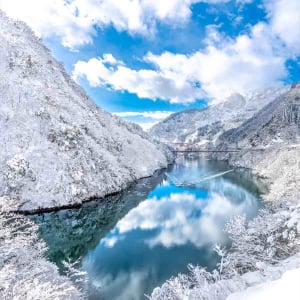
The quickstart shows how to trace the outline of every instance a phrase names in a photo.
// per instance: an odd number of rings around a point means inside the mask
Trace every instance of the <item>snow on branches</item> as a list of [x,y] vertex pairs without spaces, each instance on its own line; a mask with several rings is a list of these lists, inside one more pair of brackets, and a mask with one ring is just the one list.
[[261,209],[257,217],[250,221],[246,220],[245,216],[237,216],[228,222],[225,229],[232,243],[230,249],[226,250],[217,245],[214,250],[221,257],[216,269],[210,272],[199,266],[188,265],[189,274],[180,274],[172,278],[166,282],[160,287],[155,288],[149,299],[154,300],[180,300],[184,299],[219,300],[225,299],[231,293],[245,289],[247,286],[257,284],[266,280],[271,277],[274,277],[273,272],[277,276],[283,271],[286,266],[281,262],[300,251],[300,205],[295,205],[287,202]]
[[5,204],[8,200],[0,196],[0,291],[1,299],[28,300],[34,300],[47,299],[51,300],[70,299],[74,300],[78,299],[82,299],[80,292],[76,289],[69,278],[59,275],[57,267],[45,258],[46,246],[45,242],[40,239],[38,235],[38,226],[25,216],[20,215],[9,212]]

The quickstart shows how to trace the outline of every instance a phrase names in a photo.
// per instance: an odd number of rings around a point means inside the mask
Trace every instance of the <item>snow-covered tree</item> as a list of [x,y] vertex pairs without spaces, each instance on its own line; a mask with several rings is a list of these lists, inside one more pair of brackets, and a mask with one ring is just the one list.
[[[8,201],[0,196],[0,291],[1,299],[8,300],[35,300],[46,299],[48,300],[81,299],[82,295],[77,289],[68,277],[60,276],[56,266],[47,260],[45,255],[47,248],[45,242],[40,239],[38,233],[38,226],[25,216],[7,211],[13,207],[8,207],[7,203],[14,203],[14,201]],[[77,282],[79,273],[72,273],[71,280],[75,275]]]
[[[154,300],[188,299],[215,300],[225,299],[229,294],[246,288],[250,283],[262,281],[273,272],[273,268],[280,273],[280,268],[274,266],[280,265],[284,259],[286,259],[299,251],[300,247],[300,205],[296,205],[292,203],[284,202],[275,206],[270,205],[260,211],[257,217],[250,221],[246,220],[245,216],[237,216],[228,222],[225,229],[232,243],[230,249],[224,249],[218,245],[214,249],[220,257],[220,261],[214,271],[208,272],[204,267],[188,265],[188,274],[180,274],[170,279],[160,287],[155,288],[149,299]],[[251,275],[245,277],[245,273]]]

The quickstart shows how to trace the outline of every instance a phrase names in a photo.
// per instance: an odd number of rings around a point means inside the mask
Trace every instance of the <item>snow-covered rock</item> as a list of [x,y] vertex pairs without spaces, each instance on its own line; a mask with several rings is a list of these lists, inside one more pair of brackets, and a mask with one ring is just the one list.
[[139,126],[124,121],[100,109],[70,77],[59,62],[53,58],[48,50],[25,24],[9,19],[0,11],[0,93],[1,97],[0,112],[1,145],[0,152],[0,195],[19,200],[19,210],[32,210],[76,204],[93,197],[100,197],[122,190],[136,179],[152,175],[156,170],[167,166],[173,157],[169,151],[146,135]]
[[210,145],[225,131],[239,126],[246,120],[250,118],[263,107],[288,90],[288,87],[276,87],[249,92],[244,95],[234,94],[226,99],[223,103],[212,105],[204,109],[197,109],[185,110],[181,112],[173,114],[161,122],[153,126],[149,132],[156,138],[161,141],[174,142],[196,143],[200,146]]

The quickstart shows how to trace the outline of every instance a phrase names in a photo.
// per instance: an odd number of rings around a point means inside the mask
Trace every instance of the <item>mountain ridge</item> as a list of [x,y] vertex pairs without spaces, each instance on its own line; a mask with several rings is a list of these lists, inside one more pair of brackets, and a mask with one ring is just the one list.
[[156,142],[137,125],[126,122],[102,110],[88,97],[82,88],[75,83],[61,65],[52,57],[50,52],[33,33],[25,23],[9,19],[4,13],[0,11],[0,90],[2,97],[0,109],[0,124],[3,145],[0,150],[0,196],[19,200],[19,210],[35,210],[79,204],[91,198],[100,197],[120,191],[139,178],[150,176],[158,169],[166,167],[172,160],[172,156],[166,147]]
[[208,146],[214,143],[221,134],[229,129],[237,127],[252,116],[267,104],[271,102],[277,97],[287,91],[290,87],[276,87],[249,92],[245,94],[245,96],[236,93],[227,98],[224,102],[206,107],[205,109],[196,109],[179,112],[171,115],[167,118],[154,126],[150,129],[149,133],[159,140],[171,142],[201,143]]

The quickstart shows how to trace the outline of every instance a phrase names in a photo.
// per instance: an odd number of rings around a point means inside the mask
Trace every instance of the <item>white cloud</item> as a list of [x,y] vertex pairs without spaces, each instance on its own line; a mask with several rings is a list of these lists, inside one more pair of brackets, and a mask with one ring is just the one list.
[[9,16],[26,22],[35,32],[39,36],[47,38],[54,35],[59,37],[61,40],[63,45],[72,48],[73,46],[86,44],[92,42],[92,35],[96,33],[90,22],[88,22],[83,18],[76,16],[76,11],[74,7],[63,0],[53,0],[49,1],[43,0],[0,0],[0,9],[6,12]]
[[281,40],[285,42],[287,47],[292,55],[300,55],[300,32],[299,34],[300,26],[300,0],[265,0],[264,3],[270,19],[270,28],[273,32],[275,34],[279,36]]
[[136,123],[140,126],[141,126],[143,130],[147,132],[148,131],[156,124],[160,121],[150,122],[139,122],[135,121],[137,122],[133,122]]
[[114,58],[112,54],[104,54],[103,57],[103,63],[107,63],[113,65],[122,65],[123,63],[123,62]]
[[[0,9],[4,10],[9,16],[20,19],[28,24],[41,37],[58,36],[61,40],[63,45],[72,48],[76,46],[92,42],[92,37],[96,34],[94,26],[103,27],[112,25],[119,31],[127,31],[131,34],[152,35],[156,32],[156,26],[158,22],[167,24],[171,26],[176,26],[181,25],[188,21],[191,15],[191,5],[198,2],[217,3],[227,2],[230,0],[165,0],[163,1],[157,0],[54,0],[0,0]],[[237,0],[236,3],[249,2],[249,0]]]
[[[115,274],[106,273],[102,271],[97,270],[97,265],[89,256],[85,256],[83,263],[83,268],[88,272],[89,276],[89,282],[88,280],[89,287],[96,294],[100,294],[107,299],[111,299],[113,294],[113,299],[118,300],[130,299],[135,300],[141,299],[140,297],[147,288],[149,283],[147,281],[151,275],[151,270],[145,268],[144,270],[133,270],[121,271]],[[110,297],[105,297],[108,295]]]
[[39,36],[46,37],[55,35],[60,37],[64,46],[71,47],[92,42],[92,35],[95,34],[94,25],[101,27],[111,25],[121,31],[125,30],[131,33],[148,34],[154,33],[157,21],[168,22],[174,24],[179,24],[186,21],[189,17],[191,13],[190,8],[191,3],[197,1],[189,0],[185,1],[177,0],[166,0],[162,1],[154,0],[121,0],[75,0],[71,1],[61,0],[1,0],[0,5],[0,9],[4,10],[9,16],[20,19],[30,25]]
[[118,242],[123,239],[119,237],[110,237],[106,238],[106,237],[102,239],[101,242],[102,243],[107,247],[109,248],[113,248],[117,242]]
[[112,114],[114,114],[129,121],[136,123],[142,127],[144,131],[147,131],[156,124],[169,116],[175,112],[169,111],[148,111],[138,112],[130,111],[128,112],[116,112]]
[[217,100],[223,100],[234,92],[237,92],[242,94],[248,90],[261,88],[279,83],[286,75],[285,62],[286,58],[282,53],[281,45],[269,32],[268,26],[264,23],[259,23],[253,27],[249,35],[245,34],[239,36],[234,40],[224,37],[219,40],[218,32],[212,35],[210,28],[210,34],[214,37],[208,41],[208,46],[203,50],[198,51],[189,56],[169,53],[164,53],[158,56],[150,54],[146,57],[147,61],[155,64],[158,69],[165,74],[171,74],[179,77],[187,82],[199,82],[202,90],[210,98]]
[[91,86],[97,87],[101,87],[105,86],[117,91],[127,91],[130,93],[136,94],[139,98],[146,98],[154,100],[159,99],[170,101],[172,103],[186,103],[193,102],[195,98],[200,98],[204,97],[203,91],[198,88],[195,88],[192,83],[177,74],[170,72],[164,72],[164,70],[154,70],[148,69],[134,70],[124,65],[124,63],[115,65],[109,63],[103,58],[93,58],[86,62],[82,61],[77,62],[74,67],[73,76],[76,80],[80,77],[84,77],[85,76]]
[[111,66],[104,63],[103,58],[91,59],[86,62],[80,61],[74,66],[74,78],[85,76],[92,86],[106,86],[118,91],[126,91],[136,94],[139,98],[160,99],[176,103],[189,103],[201,98],[210,98],[216,101],[223,100],[234,92],[243,93],[249,90],[278,84],[288,74],[285,65],[286,58],[283,46],[269,31],[269,26],[265,23],[259,23],[252,28],[250,35],[244,34],[234,39],[221,35],[216,28],[209,26],[206,40],[207,47],[190,55],[176,54],[166,52],[159,55],[147,54],[143,59],[155,68],[135,70],[123,65]]
[[[257,208],[257,203],[255,197],[244,190],[239,190],[242,201],[238,202],[232,202],[230,197],[213,192],[211,198],[206,201],[202,199],[197,199],[195,195],[190,193],[173,193],[168,197],[163,197],[158,200],[156,198],[148,199],[140,203],[137,207],[133,209],[121,220],[117,224],[114,230],[105,241],[104,245],[114,244],[119,240],[123,239],[126,233],[137,229],[146,231],[155,230],[155,234],[146,243],[151,247],[161,245],[168,248],[170,247],[183,245],[190,242],[197,247],[201,247],[205,245],[219,243],[223,241],[224,237],[223,229],[225,222],[229,220],[233,215],[254,212]],[[215,191],[219,191],[221,183],[230,192],[236,192],[236,187],[230,183],[224,182],[214,185],[213,182],[211,188]]]
[[170,111],[146,111],[142,112],[120,112],[112,113],[120,117],[137,117],[139,116],[152,119],[159,120],[166,118],[172,114],[174,112]]
[[280,84],[286,77],[288,73],[285,63],[288,59],[300,54],[300,35],[297,29],[300,28],[300,0],[265,0],[264,4],[268,13],[269,23],[261,22],[253,26],[248,33],[242,34],[233,39],[219,32],[218,26],[212,25],[207,26],[205,39],[206,47],[189,55],[166,52],[159,55],[149,53],[142,59],[149,64],[149,68],[135,70],[124,65],[105,66],[103,59],[92,59],[87,62],[80,61],[75,65],[74,76],[85,76],[92,86],[105,86],[117,91],[126,91],[136,94],[139,98],[160,99],[175,103],[189,103],[201,98],[211,99],[215,101],[222,101],[233,93],[239,93],[244,94],[247,90],[257,89]]
[[[159,55],[148,54],[144,59],[150,64],[149,68],[141,69],[132,69],[114,58],[111,54],[107,54],[101,58],[93,58],[86,62],[79,61],[75,66],[74,75],[78,77],[84,75],[92,86],[107,87],[117,91],[126,91],[136,94],[139,98],[160,99],[176,103],[189,103],[204,97],[216,100],[222,100],[234,92],[243,93],[248,90],[264,87],[280,83],[287,75],[285,64],[286,60],[300,54],[300,37],[298,28],[300,28],[300,0],[264,0],[264,6],[268,14],[269,23],[259,23],[252,27],[249,34],[243,34],[234,39],[219,33],[217,26],[207,26],[206,47],[189,55],[181,54],[174,54],[166,52]],[[9,15],[20,19],[26,22],[42,37],[57,36],[62,40],[63,45],[70,47],[91,43],[93,37],[96,33],[95,27],[113,26],[120,31],[126,31],[131,34],[154,35],[157,23],[163,23],[173,26],[181,25],[188,21],[191,15],[191,7],[193,3],[200,2],[215,3],[228,2],[228,0],[121,0],[54,0],[50,1],[42,0],[2,0],[0,6]],[[242,5],[252,0],[236,0],[237,4]]]

